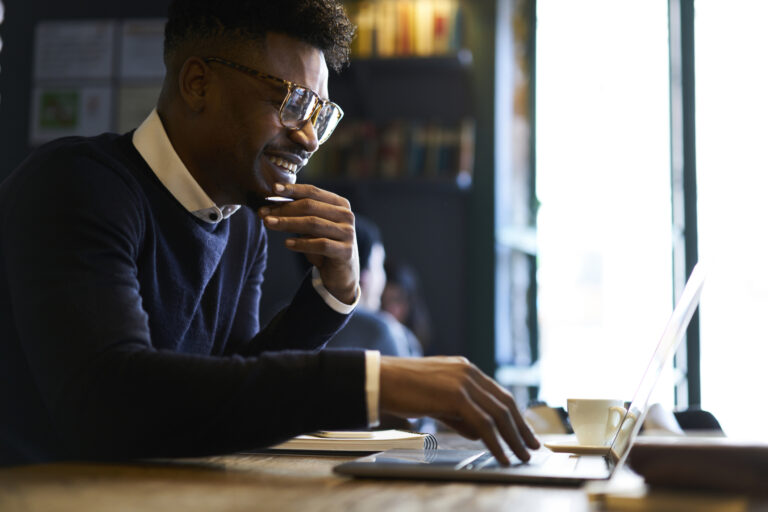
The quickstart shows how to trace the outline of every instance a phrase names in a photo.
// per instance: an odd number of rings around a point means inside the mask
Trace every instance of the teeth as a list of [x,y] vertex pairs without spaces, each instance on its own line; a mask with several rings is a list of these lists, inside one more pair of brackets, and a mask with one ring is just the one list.
[[293,174],[296,174],[299,166],[297,164],[291,163],[279,157],[269,156],[268,158],[270,162],[284,169]]

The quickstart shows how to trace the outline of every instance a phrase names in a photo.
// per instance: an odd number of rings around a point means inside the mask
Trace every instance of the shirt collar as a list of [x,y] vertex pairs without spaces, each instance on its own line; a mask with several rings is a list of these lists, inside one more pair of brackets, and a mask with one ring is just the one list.
[[134,146],[161,182],[181,205],[192,214],[204,221],[213,224],[227,218],[240,208],[240,205],[224,205],[220,207],[214,203],[194,178],[179,157],[169,139],[157,112],[154,108],[147,118],[135,131],[132,139]]

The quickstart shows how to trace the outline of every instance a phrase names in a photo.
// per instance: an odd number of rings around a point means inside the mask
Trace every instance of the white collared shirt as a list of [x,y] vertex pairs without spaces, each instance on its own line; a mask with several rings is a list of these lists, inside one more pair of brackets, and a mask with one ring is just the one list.
[[[203,221],[215,224],[235,213],[242,205],[216,205],[193,177],[176,152],[165,130],[158,112],[154,109],[134,133],[132,141],[134,146],[164,186],[185,209]],[[365,386],[369,425],[374,426],[378,424],[379,420],[380,352],[367,350],[365,354],[366,382]],[[353,304],[345,304],[332,295],[324,286],[318,269],[313,266],[312,275],[312,285],[329,307],[341,314],[350,314],[358,303],[361,294],[358,286]]]

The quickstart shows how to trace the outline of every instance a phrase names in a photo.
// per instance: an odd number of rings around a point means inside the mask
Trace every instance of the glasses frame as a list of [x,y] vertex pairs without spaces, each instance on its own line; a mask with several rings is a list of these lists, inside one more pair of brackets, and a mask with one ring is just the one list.
[[[299,131],[305,122],[311,121],[314,128],[319,114],[326,105],[334,106],[336,113],[336,125],[321,138],[318,139],[318,144],[324,143],[331,135],[342,118],[344,113],[340,106],[332,101],[321,98],[318,93],[306,86],[268,74],[235,62],[215,56],[202,58],[206,63],[215,62],[226,66],[241,72],[255,78],[270,80],[287,87],[287,91],[279,109],[279,120],[284,127],[292,131]],[[298,126],[292,126],[284,121],[284,108],[293,93],[297,89],[302,89],[307,91],[313,95],[316,101],[316,105],[305,118],[300,121]]]

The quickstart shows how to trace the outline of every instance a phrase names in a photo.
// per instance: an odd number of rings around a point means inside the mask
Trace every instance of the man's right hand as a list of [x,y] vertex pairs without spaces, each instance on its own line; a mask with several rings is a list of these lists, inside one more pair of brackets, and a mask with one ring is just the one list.
[[499,440],[499,435],[521,460],[526,461],[531,457],[526,447],[534,449],[539,448],[540,444],[524,420],[512,395],[463,357],[445,357],[405,358],[382,356],[380,375],[380,411],[408,417],[430,416],[442,421],[470,439],[481,439],[501,464],[508,465],[509,461]]

